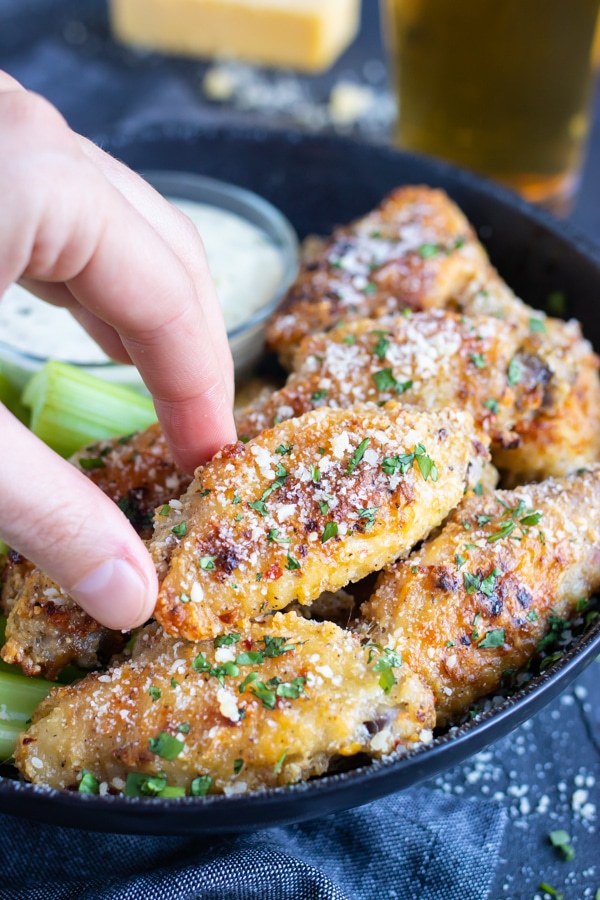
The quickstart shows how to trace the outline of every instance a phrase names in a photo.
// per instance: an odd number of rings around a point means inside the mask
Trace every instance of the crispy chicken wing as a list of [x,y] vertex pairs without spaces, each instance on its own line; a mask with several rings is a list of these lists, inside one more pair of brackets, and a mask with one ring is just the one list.
[[135,781],[142,792],[152,792],[146,776],[165,777],[168,784],[183,787],[188,792],[233,794],[291,783],[325,772],[334,758],[366,754],[377,757],[395,750],[404,752],[431,739],[434,716],[432,692],[393,653],[362,646],[358,638],[330,623],[313,623],[291,613],[272,617],[266,624],[254,624],[243,635],[231,633],[220,640],[189,643],[166,636],[154,625],[138,636],[131,661],[112,667],[105,675],[91,674],[78,684],[53,691],[35,712],[32,725],[21,738],[15,754],[16,765],[28,780],[58,788],[75,787],[85,769],[114,793]]
[[443,191],[421,186],[408,186],[393,190],[374,211],[346,226],[335,229],[331,238],[302,264],[299,276],[267,326],[267,345],[278,352],[284,364],[289,365],[292,354],[302,338],[317,331],[327,330],[338,322],[356,318],[373,317],[403,309],[428,309],[447,306],[453,298],[459,298],[470,284],[484,284],[493,272],[485,252],[464,215]]
[[499,446],[494,453],[494,462],[502,472],[504,485],[508,486],[552,476],[563,476],[595,462],[600,458],[600,382],[598,376],[599,360],[588,341],[582,337],[579,323],[574,321],[566,322],[544,318],[545,332],[530,331],[515,361],[516,367],[514,377],[524,381],[528,378],[526,367],[536,362],[546,374],[546,389],[543,404],[535,416],[523,419],[516,424],[515,431],[519,438],[519,444],[511,450]]
[[389,402],[381,409],[367,403],[344,410],[322,408],[276,426],[249,442],[230,445],[197,471],[194,482],[178,504],[158,514],[151,548],[161,581],[155,615],[166,631],[193,640],[216,636],[229,627],[241,627],[260,614],[280,609],[294,600],[304,604],[360,578],[405,553],[439,524],[464,493],[471,461],[488,452],[475,437],[472,417],[466,412],[447,409],[431,415]]
[[[12,554],[3,580],[2,605],[8,616],[5,644],[0,652],[5,662],[18,664],[27,675],[43,675],[53,681],[64,666],[73,663],[83,668],[92,668],[107,661],[113,653],[121,649],[128,636],[104,627],[82,610],[64,591],[37,568],[22,557]],[[97,442],[78,453],[70,460],[118,505],[143,538],[147,538],[151,532],[154,508],[180,495],[192,479],[175,466],[159,426],[155,424],[143,431],[127,437]]]
[[519,438],[512,431],[517,422],[528,421],[545,402],[549,375],[541,358],[530,353],[519,362],[521,377],[516,381],[512,376],[523,340],[523,333],[517,326],[491,316],[470,317],[445,311],[432,311],[408,315],[398,314],[377,320],[361,319],[306,338],[302,341],[294,358],[294,370],[281,390],[261,395],[236,415],[237,433],[251,438],[275,422],[287,419],[321,406],[345,408],[359,402],[382,402],[402,396],[401,402],[428,410],[451,406],[467,409],[473,416],[478,426],[490,434],[497,443],[512,447]]
[[581,602],[600,586],[600,466],[580,474],[521,487],[513,491],[497,491],[478,496],[471,493],[455,511],[443,529],[409,557],[390,566],[381,574],[372,598],[362,607],[362,619],[372,640],[393,648],[402,655],[403,660],[430,685],[436,698],[438,726],[459,720],[474,700],[499,688],[504,672],[521,668],[536,651],[539,643],[561,620],[571,618]]

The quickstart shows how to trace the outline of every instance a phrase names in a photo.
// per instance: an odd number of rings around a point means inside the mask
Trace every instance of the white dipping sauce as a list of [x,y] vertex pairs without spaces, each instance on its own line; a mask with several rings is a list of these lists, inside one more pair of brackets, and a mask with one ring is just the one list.
[[[265,232],[241,217],[217,207],[179,199],[169,199],[192,220],[202,236],[212,276],[215,283],[228,333],[237,328],[272,298],[281,281],[284,269],[282,255]],[[108,358],[92,339],[67,311],[46,303],[18,285],[12,285],[0,300],[0,340],[29,355],[89,365],[107,362]]]

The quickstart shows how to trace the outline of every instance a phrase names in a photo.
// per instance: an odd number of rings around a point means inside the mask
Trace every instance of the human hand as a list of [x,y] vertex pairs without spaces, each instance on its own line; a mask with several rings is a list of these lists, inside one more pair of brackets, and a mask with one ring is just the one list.
[[[0,296],[15,279],[44,299],[69,309],[112,359],[136,364],[152,396],[161,425],[177,462],[189,472],[235,436],[232,413],[233,369],[225,329],[200,238],[191,222],[131,171],[70,130],[58,112],[43,99],[28,92],[6,74],[0,74]],[[60,584],[90,615],[109,627],[127,629],[150,618],[158,590],[155,570],[146,549],[120,510],[72,465],[55,455],[0,405],[2,464],[0,471],[0,536]]]

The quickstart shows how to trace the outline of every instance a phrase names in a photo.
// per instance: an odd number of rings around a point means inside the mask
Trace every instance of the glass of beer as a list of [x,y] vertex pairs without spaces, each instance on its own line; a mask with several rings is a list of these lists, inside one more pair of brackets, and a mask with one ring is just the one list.
[[395,142],[402,148],[448,159],[510,186],[532,202],[540,203],[558,214],[567,212],[578,183],[588,130],[594,70],[594,40],[600,0],[381,0],[383,36],[388,48],[398,108]]

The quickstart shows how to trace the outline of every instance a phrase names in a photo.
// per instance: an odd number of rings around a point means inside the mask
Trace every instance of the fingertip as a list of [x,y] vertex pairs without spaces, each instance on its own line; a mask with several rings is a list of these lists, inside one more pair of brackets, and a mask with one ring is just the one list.
[[142,625],[152,616],[156,600],[158,587],[156,573],[147,566],[140,566],[130,559],[110,558],[97,565],[71,588],[71,596],[89,615],[108,628],[127,631]]

